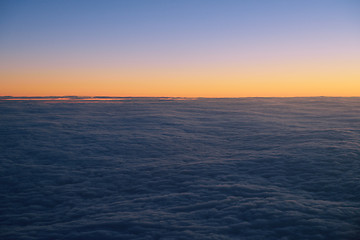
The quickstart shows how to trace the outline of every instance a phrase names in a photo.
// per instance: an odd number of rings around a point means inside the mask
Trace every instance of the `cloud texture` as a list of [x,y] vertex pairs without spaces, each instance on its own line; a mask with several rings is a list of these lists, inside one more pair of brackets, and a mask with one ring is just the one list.
[[0,238],[5,240],[66,239],[238,239],[254,240],[267,239],[343,239],[356,240],[360,235],[360,103],[359,98],[284,98],[204,99],[189,100],[145,98],[127,98],[127,99],[97,102],[87,101],[0,101],[0,214]]

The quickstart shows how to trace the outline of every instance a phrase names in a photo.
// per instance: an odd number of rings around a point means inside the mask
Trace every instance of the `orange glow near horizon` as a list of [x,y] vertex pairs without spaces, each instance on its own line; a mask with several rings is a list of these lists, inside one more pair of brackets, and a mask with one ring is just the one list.
[[122,71],[114,69],[106,69],[78,70],[72,69],[50,70],[30,70],[18,72],[14,71],[4,71],[0,73],[0,78],[4,79],[0,91],[0,95],[5,96],[67,96],[71,95],[84,96],[117,96],[146,97],[276,97],[317,96],[360,96],[360,71],[357,71],[355,66],[349,65],[345,67],[327,65],[323,69],[318,66],[304,66],[300,67],[290,66],[283,68],[274,66],[260,67],[249,67],[245,70],[226,68],[212,69],[190,68],[185,71],[181,69],[146,69],[142,68],[138,71]]

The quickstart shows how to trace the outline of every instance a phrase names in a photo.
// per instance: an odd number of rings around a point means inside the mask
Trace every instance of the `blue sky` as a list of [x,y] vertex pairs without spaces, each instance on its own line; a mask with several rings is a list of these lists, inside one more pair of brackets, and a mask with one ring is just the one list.
[[[219,1],[208,0],[182,1],[149,0],[119,1],[77,1],[1,1],[0,44],[3,84],[7,85],[6,78],[19,83],[30,84],[32,78],[25,81],[29,69],[69,71],[68,77],[77,69],[77,75],[84,79],[88,77],[84,72],[88,69],[107,69],[121,85],[128,84],[121,80],[134,73],[122,74],[113,69],[124,72],[130,69],[139,69],[149,76],[149,82],[156,78],[168,79],[167,84],[172,88],[176,87],[168,83],[173,79],[165,74],[153,74],[149,69],[162,68],[166,71],[178,72],[188,78],[200,75],[205,79],[204,70],[232,68],[226,71],[241,83],[246,78],[233,69],[246,69],[258,67],[259,72],[266,72],[264,66],[279,65],[295,61],[298,67],[312,59],[317,59],[318,64],[324,62],[330,66],[339,65],[338,61],[328,64],[329,59],[343,59],[344,64],[350,61],[348,72],[356,71],[352,66],[359,60],[360,22],[360,2],[352,0],[275,1],[237,1],[233,0]],[[14,76],[10,71],[22,72],[24,76]],[[17,90],[9,87],[9,94]],[[56,81],[49,75],[48,82]],[[269,80],[276,77],[270,74]],[[133,79],[140,79],[144,76],[138,76]]]

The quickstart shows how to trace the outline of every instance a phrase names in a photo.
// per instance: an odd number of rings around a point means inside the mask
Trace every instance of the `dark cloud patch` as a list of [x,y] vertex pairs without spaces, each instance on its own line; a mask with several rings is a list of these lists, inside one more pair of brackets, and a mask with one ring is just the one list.
[[203,99],[191,100],[144,98],[97,102],[72,101],[0,101],[0,214],[0,239],[255,239],[358,239],[360,222],[360,189],[359,185],[360,167],[360,104],[358,98],[293,98]]

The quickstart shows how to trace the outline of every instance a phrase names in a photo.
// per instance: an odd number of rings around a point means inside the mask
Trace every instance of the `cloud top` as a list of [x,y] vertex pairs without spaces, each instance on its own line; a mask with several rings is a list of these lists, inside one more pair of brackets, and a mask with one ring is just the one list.
[[1,239],[249,239],[355,239],[359,236],[360,210],[360,188],[358,183],[360,148],[360,105],[358,100],[353,98],[285,98],[201,99],[185,101],[168,101],[154,99],[127,99],[123,101],[84,101],[76,104],[72,101],[0,101],[0,173]]

